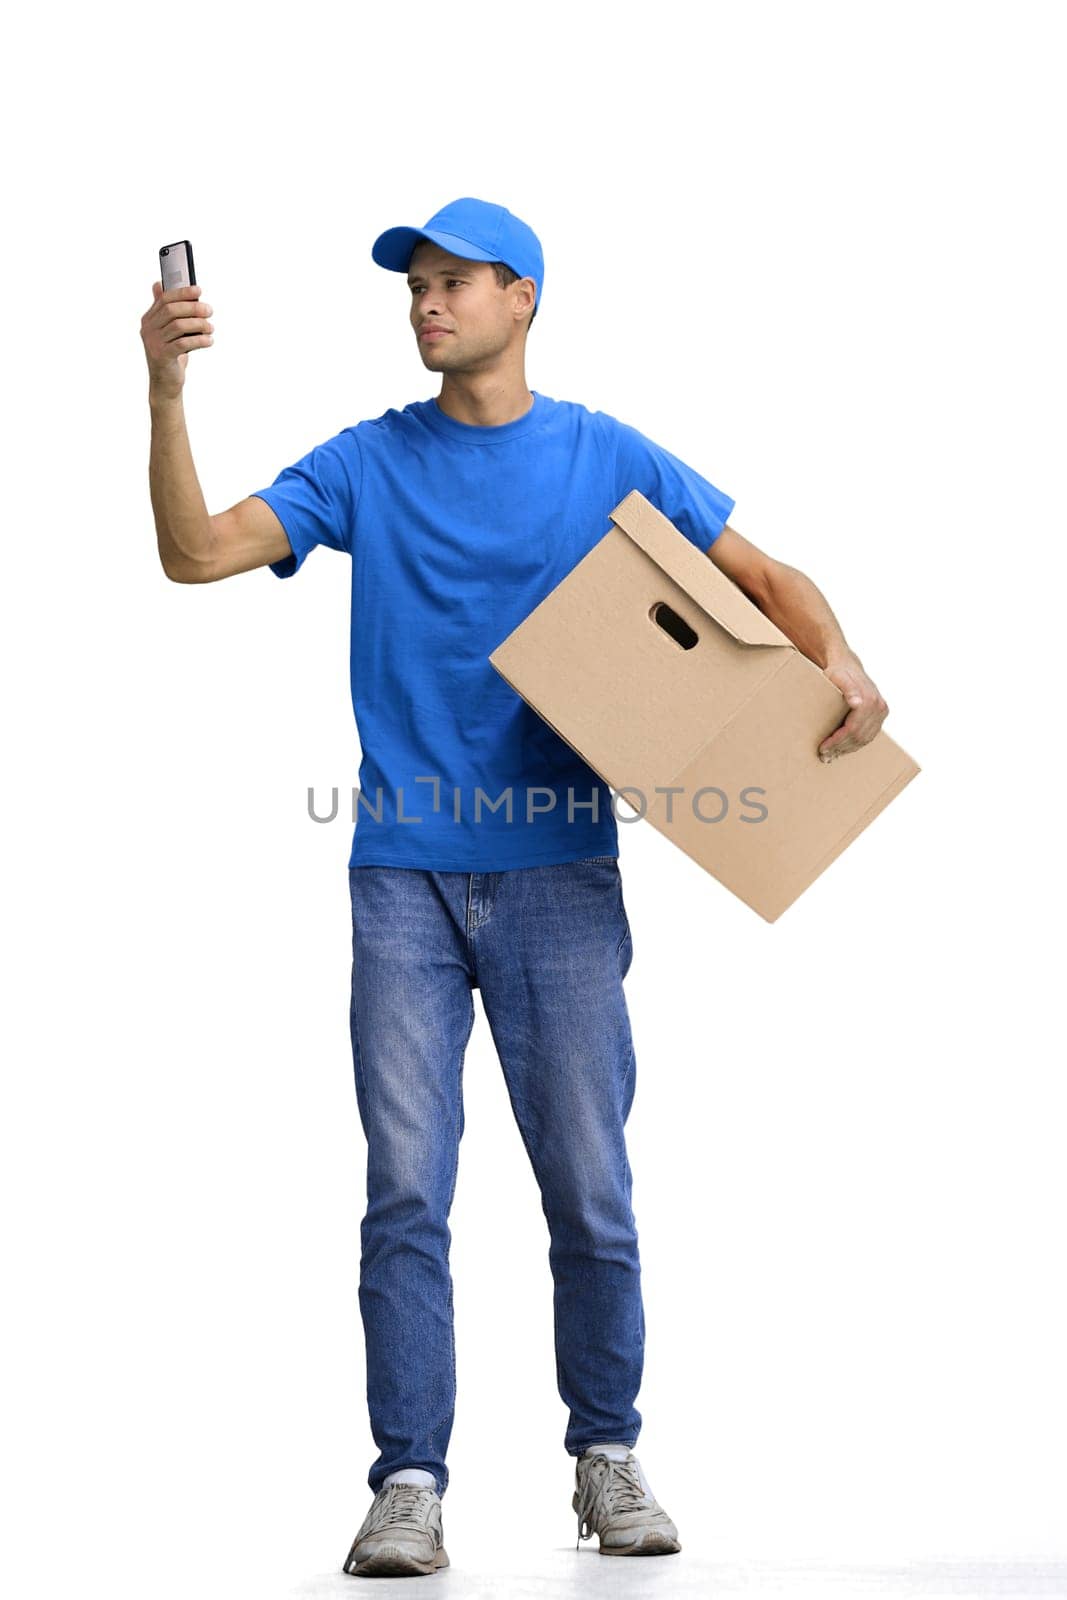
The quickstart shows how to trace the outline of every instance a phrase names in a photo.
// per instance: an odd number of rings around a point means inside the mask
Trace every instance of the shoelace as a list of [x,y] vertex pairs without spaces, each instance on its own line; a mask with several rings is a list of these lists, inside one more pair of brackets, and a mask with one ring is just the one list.
[[423,1523],[422,1506],[423,1498],[435,1492],[428,1486],[399,1482],[386,1486],[387,1492],[379,1506],[366,1532],[376,1531],[384,1527],[405,1523],[421,1527]]
[[602,1456],[594,1456],[585,1470],[579,1495],[578,1515],[579,1521],[579,1539],[576,1550],[582,1539],[592,1538],[592,1514],[598,1506],[610,1515],[616,1511],[622,1512],[644,1508],[650,1501],[639,1479],[636,1464],[633,1460],[618,1461]]

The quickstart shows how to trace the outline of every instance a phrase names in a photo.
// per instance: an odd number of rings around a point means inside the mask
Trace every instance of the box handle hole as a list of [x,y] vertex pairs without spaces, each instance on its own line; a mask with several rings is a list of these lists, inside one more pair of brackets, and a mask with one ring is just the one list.
[[698,635],[680,615],[664,602],[657,602],[651,609],[649,615],[657,626],[684,649],[691,649],[698,641]]

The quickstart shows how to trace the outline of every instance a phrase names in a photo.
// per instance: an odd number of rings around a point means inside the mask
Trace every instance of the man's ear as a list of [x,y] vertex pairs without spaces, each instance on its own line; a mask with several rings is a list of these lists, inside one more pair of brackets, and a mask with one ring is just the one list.
[[521,279],[518,284],[529,285],[530,294],[516,298],[516,314],[520,319],[529,320],[536,303],[536,286],[531,279]]

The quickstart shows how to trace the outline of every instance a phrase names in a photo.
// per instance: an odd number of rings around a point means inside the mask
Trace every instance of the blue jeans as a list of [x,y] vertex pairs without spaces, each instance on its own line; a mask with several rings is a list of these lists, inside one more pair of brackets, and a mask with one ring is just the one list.
[[462,1070],[475,1015],[473,989],[479,988],[514,1113],[536,1177],[550,1237],[557,1387],[569,1414],[563,1446],[574,1457],[595,1442],[636,1443],[642,1418],[634,1403],[642,1378],[645,1329],[637,1238],[624,1129],[635,1089],[636,1065],[623,983],[633,956],[617,858],[601,857],[545,866],[473,873],[375,866],[349,868],[353,929],[351,1028],[356,1094],[367,1145],[367,1209],[362,1222],[359,1301],[365,1336],[369,1416],[378,1451],[367,1481],[375,1494],[388,1473],[409,1466],[432,1471],[441,1496],[448,1486],[447,1450],[454,1421],[456,1370],[449,1227],[463,1127]]

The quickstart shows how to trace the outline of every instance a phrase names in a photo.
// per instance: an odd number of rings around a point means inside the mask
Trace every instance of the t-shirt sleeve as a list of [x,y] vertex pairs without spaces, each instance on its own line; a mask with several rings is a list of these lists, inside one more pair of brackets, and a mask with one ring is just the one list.
[[736,502],[688,464],[629,425],[610,417],[616,444],[615,469],[615,506],[634,488],[666,515],[701,552],[706,552],[722,531]]
[[271,486],[252,492],[271,506],[283,525],[293,553],[269,566],[278,578],[290,577],[299,569],[310,550],[320,544],[351,555],[356,515],[362,486],[362,459],[355,428],[347,428],[315,447],[297,461],[280,472]]

